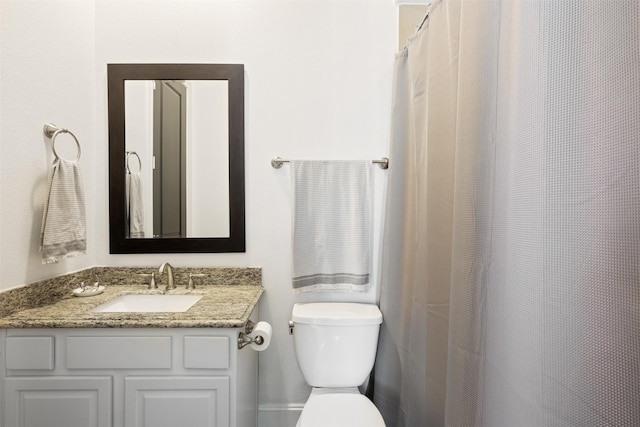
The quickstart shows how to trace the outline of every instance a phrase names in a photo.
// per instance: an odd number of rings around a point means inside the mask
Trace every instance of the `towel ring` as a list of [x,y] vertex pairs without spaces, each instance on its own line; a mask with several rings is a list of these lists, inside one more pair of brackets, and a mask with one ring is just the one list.
[[55,140],[58,135],[62,133],[67,133],[72,136],[76,144],[77,150],[77,156],[75,162],[79,160],[81,156],[81,147],[78,140],[74,134],[70,131],[68,129],[60,128],[53,124],[49,123],[44,125],[43,132],[47,137],[51,138],[52,150],[56,158],[63,158],[59,156],[55,148]]
[[126,162],[125,160],[127,171],[130,175],[131,174],[131,170],[129,164],[129,160],[131,156],[135,156],[137,159],[139,164],[139,168],[137,172],[141,172],[142,167],[141,162],[141,160],[137,152],[133,151],[131,152],[126,152]]

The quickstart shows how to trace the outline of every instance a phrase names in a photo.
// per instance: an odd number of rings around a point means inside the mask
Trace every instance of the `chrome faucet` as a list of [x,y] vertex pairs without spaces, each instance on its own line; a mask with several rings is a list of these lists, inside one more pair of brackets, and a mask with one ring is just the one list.
[[171,265],[167,262],[164,262],[159,268],[159,272],[160,274],[164,273],[165,268],[167,269],[168,281],[166,289],[167,290],[175,289],[176,287],[174,283],[174,278],[173,269]]

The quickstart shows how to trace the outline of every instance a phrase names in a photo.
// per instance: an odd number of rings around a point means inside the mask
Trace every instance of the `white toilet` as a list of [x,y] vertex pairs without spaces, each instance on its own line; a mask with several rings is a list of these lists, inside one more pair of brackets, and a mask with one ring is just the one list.
[[385,427],[382,416],[372,402],[358,391],[357,387],[363,384],[369,375],[375,360],[380,325],[382,321],[382,314],[376,305],[355,303],[307,303],[294,305],[292,312],[292,321],[295,351],[299,367],[308,384],[313,387],[296,427]]

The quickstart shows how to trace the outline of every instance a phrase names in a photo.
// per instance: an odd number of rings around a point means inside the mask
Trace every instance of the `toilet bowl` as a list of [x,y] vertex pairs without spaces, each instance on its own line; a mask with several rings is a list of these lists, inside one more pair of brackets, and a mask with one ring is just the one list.
[[294,347],[298,364],[305,379],[313,389],[298,421],[297,427],[385,427],[383,418],[373,403],[359,392],[357,387],[363,384],[369,376],[375,360],[379,330],[382,319],[382,315],[378,307],[372,304],[348,303],[308,303],[294,305],[292,312],[292,329],[294,337]]
[[359,392],[357,388],[349,389],[330,389],[314,388],[305,405],[296,427],[386,427],[381,415],[373,403],[366,397]]

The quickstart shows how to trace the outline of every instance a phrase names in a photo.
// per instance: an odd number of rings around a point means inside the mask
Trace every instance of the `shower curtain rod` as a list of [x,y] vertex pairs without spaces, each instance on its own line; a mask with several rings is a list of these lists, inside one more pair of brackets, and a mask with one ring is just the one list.
[[432,2],[431,1],[427,3],[427,11],[425,15],[417,28],[417,31],[421,30],[421,28],[422,28],[429,17],[432,6]]
[[[291,161],[286,159],[280,158],[278,155],[271,160],[271,164],[273,168],[277,169],[281,168],[284,163],[288,163]],[[385,157],[380,158],[382,159],[376,160],[377,159],[372,160],[372,163],[377,164],[378,164],[381,169],[388,169],[389,165],[389,158]]]
[[421,29],[429,17],[430,9],[430,3],[428,6],[428,9],[425,15],[417,28],[417,31],[421,30]]
[[[415,29],[414,34],[417,34],[423,27],[430,15],[430,12],[432,8],[433,2],[429,1],[429,2],[425,3],[426,7],[426,11],[424,16],[418,25],[416,25]],[[404,46],[402,50],[407,49],[407,45],[408,41],[406,41]]]
[[416,27],[416,31],[422,30],[421,29],[429,17],[430,12],[432,4],[431,0],[430,2],[426,2],[427,11],[426,11],[425,15],[418,26]]

